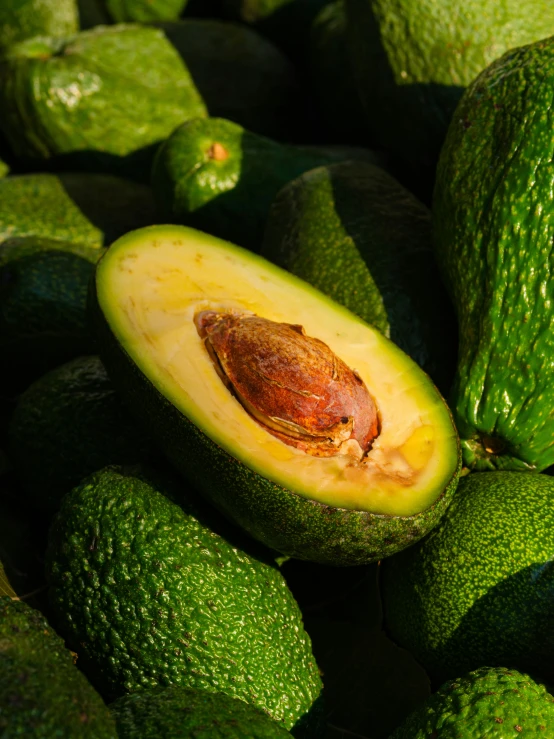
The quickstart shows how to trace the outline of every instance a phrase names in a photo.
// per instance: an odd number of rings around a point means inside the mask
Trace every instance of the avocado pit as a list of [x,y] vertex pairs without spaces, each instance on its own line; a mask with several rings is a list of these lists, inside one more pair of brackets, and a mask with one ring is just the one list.
[[285,443],[314,456],[330,456],[345,454],[361,459],[370,449],[379,432],[379,420],[376,404],[360,376],[331,351],[328,345],[316,338],[307,336],[302,326],[272,321],[252,314],[238,314],[202,311],[194,316],[195,325],[221,379],[249,414],[270,433]]

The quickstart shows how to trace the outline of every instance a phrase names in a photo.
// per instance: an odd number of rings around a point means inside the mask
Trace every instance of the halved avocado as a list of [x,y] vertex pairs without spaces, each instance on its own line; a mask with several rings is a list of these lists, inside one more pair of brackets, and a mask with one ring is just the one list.
[[[217,507],[256,538],[287,555],[338,565],[367,563],[387,556],[418,540],[438,522],[456,487],[460,466],[459,441],[448,408],[427,375],[401,350],[364,322],[303,281],[246,250],[200,232],[180,226],[156,226],[136,230],[116,241],[98,263],[91,298],[92,310],[106,366],[134,413],[150,427],[170,461]],[[276,323],[303,327],[306,336],[319,340],[361,380],[377,407],[379,433],[361,458],[347,453],[318,457],[278,438],[271,429],[253,417],[221,378],[222,367],[217,367],[197,325],[205,311],[222,316],[254,315]]]

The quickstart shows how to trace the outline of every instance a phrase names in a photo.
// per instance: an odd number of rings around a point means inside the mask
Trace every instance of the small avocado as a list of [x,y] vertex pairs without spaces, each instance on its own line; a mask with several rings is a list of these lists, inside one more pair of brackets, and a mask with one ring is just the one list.
[[408,649],[434,679],[442,681],[483,665],[512,667],[537,674],[551,683],[554,678],[554,640],[552,636],[552,598],[554,591],[552,561],[554,554],[554,480],[545,474],[512,471],[471,473],[463,477],[449,509],[429,536],[414,546],[382,563],[382,590],[386,627],[392,639],[401,647]]
[[255,134],[226,119],[208,118],[191,121],[177,128],[160,147],[153,165],[152,184],[159,207],[169,221],[191,226],[236,243],[259,253],[266,221],[272,201],[286,183],[308,170],[321,165],[352,158],[375,161],[376,154],[367,150],[344,147],[304,147],[284,144]]
[[487,739],[515,739],[521,735],[529,739],[545,739],[554,733],[554,698],[542,684],[536,682],[528,675],[503,667],[492,668],[483,667],[447,682],[404,722],[389,739],[424,739],[428,737],[439,737],[443,739],[450,739],[487,737]]
[[247,703],[222,693],[172,685],[164,688],[147,689],[119,698],[109,707],[116,720],[119,739],[158,739],[161,735],[173,739],[288,739],[293,735],[262,711]]
[[368,563],[393,553],[422,537],[445,511],[457,482],[460,461],[457,434],[446,404],[426,374],[413,361],[381,333],[303,281],[253,253],[189,228],[161,226],[134,231],[114,244],[98,264],[91,294],[91,313],[105,364],[117,388],[140,420],[149,427],[168,458],[212,503],[256,538],[284,554],[336,565]]
[[237,542],[219,534],[209,513],[199,511],[181,484],[142,469],[109,467],[90,476],[66,496],[50,531],[47,566],[51,603],[60,628],[71,643],[78,647],[82,667],[106,697],[115,698],[151,687],[173,685],[224,693],[258,707],[295,734],[315,720],[312,736],[318,737],[322,683],[297,604],[278,568],[260,548],[248,554]]
[[13,46],[0,64],[0,103],[3,111],[0,127],[16,156],[28,166],[54,159],[58,167],[119,174],[143,181],[148,180],[153,155],[158,145],[178,125],[189,119],[205,115],[207,111],[190,75],[176,51],[160,29],[127,23],[111,26],[101,26],[64,38],[37,37]]
[[0,53],[14,44],[35,36],[67,36],[77,32],[79,27],[79,20],[76,0],[3,0],[0,4]]
[[114,721],[100,696],[74,664],[74,655],[65,647],[62,639],[55,633],[41,614],[21,601],[0,595],[0,635],[1,653],[0,688],[0,733],[3,739],[14,739],[25,736],[34,739],[51,739],[58,736],[70,739],[117,739],[117,734]]
[[449,391],[455,369],[457,329],[456,319],[436,264],[432,248],[430,211],[382,168],[367,162],[344,162],[316,168],[289,182],[279,193],[270,210],[261,251],[263,256],[308,282],[378,329],[409,355],[428,373],[443,392]]
[[483,72],[466,91],[450,127],[440,159],[433,202],[433,224],[435,252],[458,314],[460,341],[458,365],[450,402],[461,437],[465,465],[476,470],[516,469],[541,471],[554,464],[554,343],[552,329],[552,307],[554,303],[554,282],[552,278],[554,226],[548,216],[553,198],[551,184],[550,132],[554,122],[551,98],[554,93],[554,36],[542,41],[508,52]]
[[84,356],[75,359],[51,371],[33,383],[19,398],[11,419],[9,429],[9,456],[19,481],[36,508],[50,512],[56,511],[63,496],[86,476],[109,464],[131,464],[152,459],[151,443],[146,435],[134,423],[116,392],[99,358],[95,356]]

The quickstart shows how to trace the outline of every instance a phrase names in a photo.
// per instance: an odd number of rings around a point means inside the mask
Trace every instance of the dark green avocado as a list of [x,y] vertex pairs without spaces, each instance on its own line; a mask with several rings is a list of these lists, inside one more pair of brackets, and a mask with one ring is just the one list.
[[119,739],[158,739],[161,735],[177,739],[250,739],[286,739],[292,736],[284,727],[271,719],[267,714],[251,705],[222,693],[214,693],[203,690],[172,685],[168,687],[145,690],[119,698],[109,707],[116,720]]
[[[91,293],[91,310],[102,356],[111,378],[137,419],[148,427],[159,446],[181,473],[222,512],[260,541],[286,555],[336,565],[364,564],[391,554],[421,538],[439,521],[456,487],[460,461],[457,435],[446,404],[426,374],[406,355],[378,331],[306,283],[255,254],[200,232],[178,226],[161,226],[134,231],[113,244],[99,264]],[[308,336],[328,347],[364,381],[379,410],[379,434],[370,451],[357,461],[347,453],[314,456],[273,436],[265,425],[256,421],[224,384],[198,331],[194,316],[209,310],[240,316],[254,315],[278,325],[302,327]],[[243,352],[253,358],[269,351],[267,362],[278,366],[287,353],[280,349]],[[307,370],[306,383],[317,382],[318,374]],[[296,368],[304,361],[299,357],[284,364]],[[276,419],[288,409],[276,407]]]
[[456,361],[456,320],[435,262],[431,238],[431,215],[429,210],[382,168],[366,162],[344,162],[313,169],[287,184],[279,193],[270,210],[261,252],[263,256],[308,282],[368,322],[393,341],[425,370],[444,393],[450,389]]
[[58,736],[70,739],[116,739],[117,734],[114,721],[101,698],[74,664],[74,655],[65,647],[61,638],[55,633],[41,614],[21,601],[0,596],[0,634],[1,656],[0,685],[0,733],[3,739],[15,739],[20,736],[35,739],[51,739]]
[[14,44],[37,35],[48,36],[66,36],[78,32],[79,22],[76,0],[3,0],[0,4],[0,53]]
[[382,563],[382,589],[386,628],[394,641],[413,655],[436,680],[442,681],[483,665],[511,667],[529,672],[551,683],[554,677],[554,640],[552,634],[552,599],[554,595],[554,578],[552,564],[554,553],[554,480],[548,476],[530,472],[498,471],[472,473],[462,478],[450,507],[435,529],[422,542]]
[[550,131],[554,123],[551,98],[554,93],[554,37],[508,52],[480,75],[468,89],[458,108],[441,155],[434,197],[433,216],[435,251],[458,314],[460,341],[458,365],[451,402],[462,443],[465,466],[478,470],[519,469],[542,471],[554,463],[554,337],[552,330],[554,291],[551,268],[554,257],[554,225],[548,217],[554,201],[551,185]]
[[101,26],[64,38],[37,37],[13,46],[0,65],[0,104],[3,110],[0,127],[16,156],[29,166],[51,160],[60,167],[126,175],[135,179],[148,180],[153,155],[158,144],[167,137],[176,126],[191,118],[206,115],[206,108],[190,75],[177,53],[160,29],[140,25],[121,24],[113,26]]
[[456,739],[460,737],[496,739],[515,738],[521,735],[530,739],[544,739],[554,732],[554,698],[542,684],[536,682],[528,675],[502,667],[495,668],[483,667],[446,683],[404,722],[389,739],[417,739],[436,736],[442,739]]
[[[276,564],[247,552],[219,534],[189,500],[183,485],[134,468],[105,468],[86,479],[65,498],[50,532],[47,566],[51,602],[60,628],[71,644],[78,645],[81,665],[104,695],[115,697],[153,687],[173,685],[224,693],[258,707],[295,734],[313,721],[312,736],[321,737],[318,713],[322,683],[298,606]],[[181,505],[171,502],[179,497]]]

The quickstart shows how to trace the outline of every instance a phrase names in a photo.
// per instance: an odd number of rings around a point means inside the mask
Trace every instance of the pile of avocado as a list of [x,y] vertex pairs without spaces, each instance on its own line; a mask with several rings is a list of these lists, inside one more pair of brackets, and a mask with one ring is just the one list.
[[121,739],[509,739],[554,737],[554,166],[554,6],[542,0],[417,0],[4,0],[0,8],[0,733],[1,737]]

